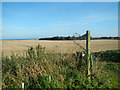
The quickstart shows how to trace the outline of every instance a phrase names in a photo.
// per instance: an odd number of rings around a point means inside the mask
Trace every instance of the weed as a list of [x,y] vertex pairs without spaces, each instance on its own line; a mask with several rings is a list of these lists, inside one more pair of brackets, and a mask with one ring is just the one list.
[[[2,79],[3,83],[2,84],[2,88],[21,88],[21,83],[24,82],[25,84],[25,89],[44,88],[119,88],[118,79],[117,74],[118,76],[119,70],[120,72],[119,61],[120,51],[109,51],[103,52],[93,53],[94,59],[93,57],[94,61],[95,71],[91,76],[92,79],[89,81],[87,80],[86,73],[86,56],[85,56],[81,58],[81,52],[77,52],[74,54],[65,54],[67,55],[57,53],[47,52],[46,53],[45,48],[40,45],[39,45],[35,47],[30,47],[26,52],[20,55],[13,53],[11,57],[2,57]],[[112,55],[112,57],[111,58],[107,55]],[[106,62],[109,61],[111,62]],[[104,63],[103,61],[104,59]]]

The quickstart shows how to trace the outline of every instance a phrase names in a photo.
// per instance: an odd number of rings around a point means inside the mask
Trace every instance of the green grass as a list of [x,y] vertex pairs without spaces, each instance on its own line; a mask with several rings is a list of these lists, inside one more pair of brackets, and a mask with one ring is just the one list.
[[[119,88],[118,78],[117,74],[118,75],[120,71],[120,63],[118,62],[116,62],[116,60],[119,61],[120,50],[112,51],[101,52],[95,53],[93,54],[94,58],[94,66],[96,67],[94,72],[91,76],[91,80],[89,82],[86,75],[86,59],[85,57],[81,59],[78,55],[66,54],[66,55],[58,53],[45,52],[45,48],[39,45],[37,47],[33,47],[29,48],[26,52],[21,55],[17,55],[13,53],[14,54],[10,57],[3,57],[2,60],[2,88],[21,88],[21,85],[23,81],[25,84],[25,88],[26,90],[34,88]],[[113,53],[113,57],[112,60],[106,55],[106,57],[103,56],[103,53],[107,54],[112,53]],[[104,61],[101,59],[105,58]]]
[[120,62],[120,50],[106,50],[108,51],[103,51],[94,53],[95,56],[98,55],[100,59],[100,60],[104,61],[113,62]]

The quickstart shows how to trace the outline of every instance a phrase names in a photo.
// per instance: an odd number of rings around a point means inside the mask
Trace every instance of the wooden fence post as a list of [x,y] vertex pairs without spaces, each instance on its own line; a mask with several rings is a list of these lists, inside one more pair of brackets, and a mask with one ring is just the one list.
[[91,75],[90,70],[90,52],[91,54],[90,49],[90,31],[86,31],[86,49],[87,61],[87,70],[88,80],[90,80],[90,73]]
[[91,52],[90,58],[91,70],[91,74],[95,73],[94,72],[94,67],[93,60],[93,56]]

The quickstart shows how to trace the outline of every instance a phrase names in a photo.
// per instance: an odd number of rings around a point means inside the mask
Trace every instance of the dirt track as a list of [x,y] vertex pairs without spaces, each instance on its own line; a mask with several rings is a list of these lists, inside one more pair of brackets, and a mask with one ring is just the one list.
[[[46,51],[47,50],[55,52],[66,53],[70,52],[70,53],[80,49],[75,43],[74,43],[74,41],[56,41],[40,40],[3,40],[2,42],[3,46],[2,44],[2,49],[4,56],[8,56],[12,54],[10,53],[13,52],[20,53],[26,50],[31,46],[35,46],[39,44],[46,47]],[[118,40],[91,40],[91,51],[94,52],[109,50],[113,50],[118,49]],[[85,40],[79,41],[80,40],[76,41],[75,42],[77,42],[78,43],[85,48]]]

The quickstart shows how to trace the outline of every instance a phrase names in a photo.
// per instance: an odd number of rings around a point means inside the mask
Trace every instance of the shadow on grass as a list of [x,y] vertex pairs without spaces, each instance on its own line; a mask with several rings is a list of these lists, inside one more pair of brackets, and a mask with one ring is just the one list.
[[108,50],[106,51],[96,52],[95,51],[94,56],[99,56],[99,58],[101,61],[114,62],[120,62],[120,50]]

